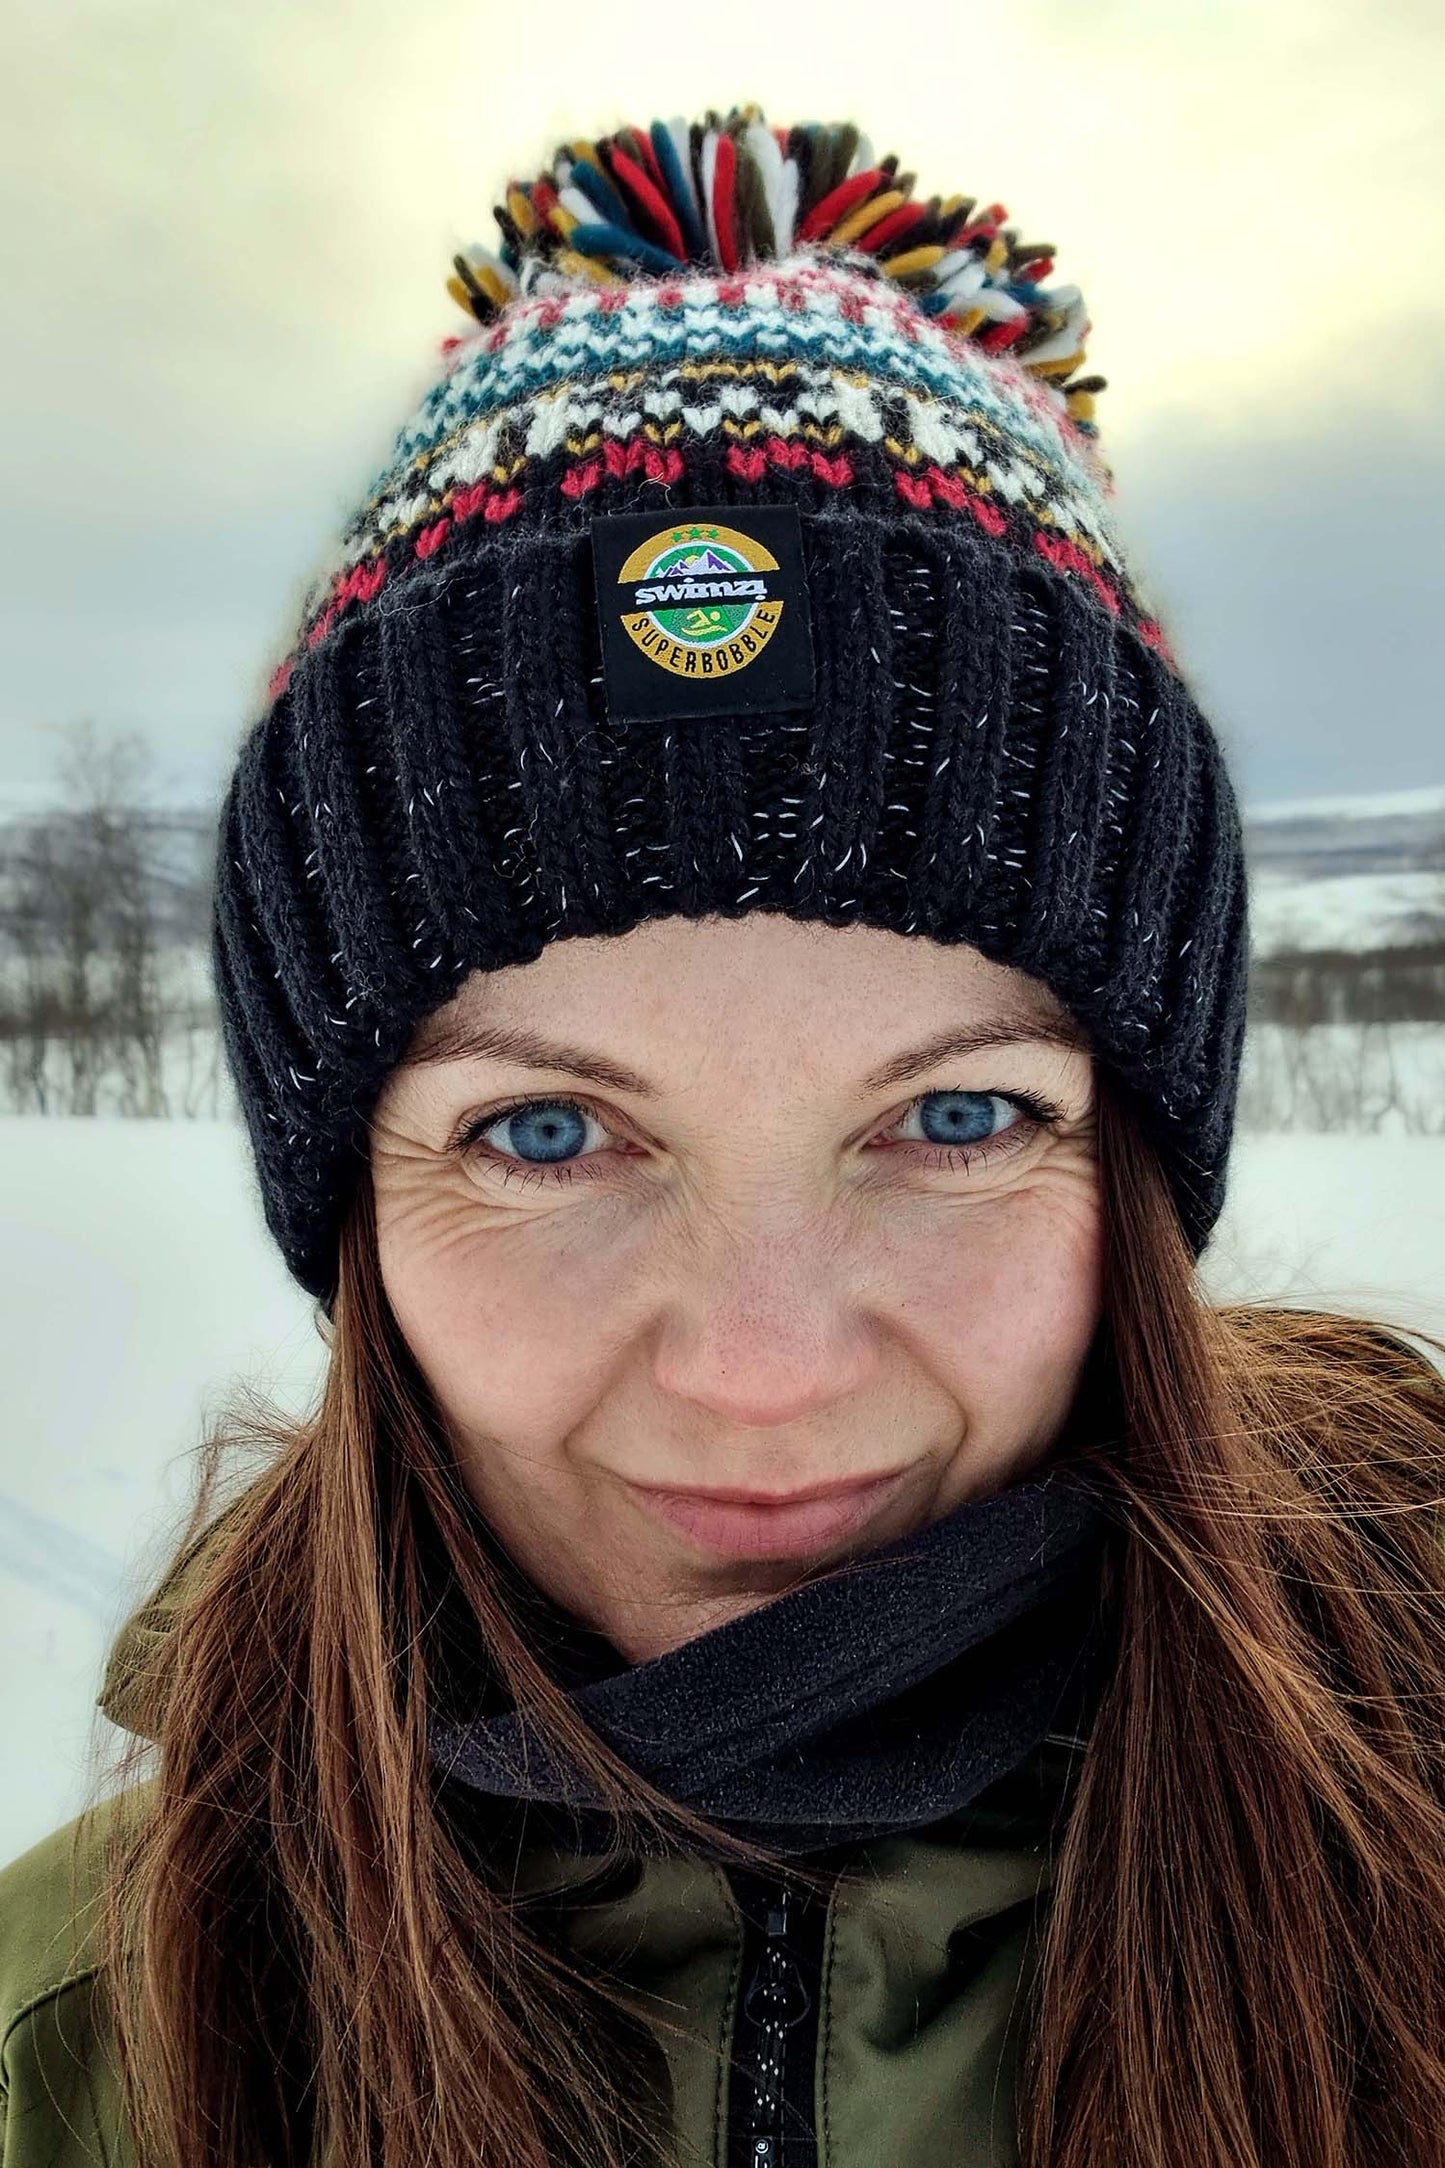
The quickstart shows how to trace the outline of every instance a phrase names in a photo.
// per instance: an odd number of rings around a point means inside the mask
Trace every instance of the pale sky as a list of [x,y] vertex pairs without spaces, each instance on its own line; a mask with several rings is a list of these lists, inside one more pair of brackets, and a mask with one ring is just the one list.
[[54,764],[56,726],[89,715],[104,729],[148,729],[169,794],[203,800],[218,790],[306,582],[429,375],[438,337],[467,325],[443,285],[455,246],[496,236],[489,210],[508,174],[534,175],[563,137],[756,99],[771,122],[852,118],[932,191],[1003,201],[1023,237],[1057,244],[1056,282],[1080,285],[1094,323],[1087,364],[1110,378],[1097,413],[1131,555],[1252,800],[1445,782],[1439,667],[1445,485],[1445,11],[1433,0],[957,0],[895,13],[808,0],[736,0],[701,17],[647,0],[554,1],[541,13],[439,0],[12,0],[0,42],[0,254],[8,325],[1,355],[6,445],[0,796],[40,788]]

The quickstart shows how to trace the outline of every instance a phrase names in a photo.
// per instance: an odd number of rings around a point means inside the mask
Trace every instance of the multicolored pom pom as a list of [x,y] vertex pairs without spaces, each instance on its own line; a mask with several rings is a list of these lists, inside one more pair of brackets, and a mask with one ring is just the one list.
[[1078,428],[1094,436],[1094,397],[1106,380],[1077,376],[1090,323],[1077,286],[1044,286],[1055,265],[1051,244],[1021,242],[1003,205],[960,195],[918,201],[894,154],[878,159],[854,123],[769,127],[756,104],[690,122],[680,117],[560,146],[549,169],[530,182],[511,181],[493,213],[503,236],[497,251],[477,245],[456,256],[448,291],[478,322],[491,323],[521,292],[580,281],[609,285],[694,269],[733,272],[810,247],[862,256],[908,292],[921,311],[991,355],[1008,351],[1024,367],[1050,382]]

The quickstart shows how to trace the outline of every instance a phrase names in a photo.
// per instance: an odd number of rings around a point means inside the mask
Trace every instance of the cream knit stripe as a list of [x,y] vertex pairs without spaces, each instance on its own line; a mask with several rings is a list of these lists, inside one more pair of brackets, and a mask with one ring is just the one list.
[[[874,386],[855,387],[819,371],[822,386],[786,406],[764,398],[755,386],[725,387],[710,406],[686,405],[681,389],[657,389],[619,411],[589,392],[560,394],[525,403],[458,432],[417,485],[368,505],[331,564],[334,572],[360,561],[395,537],[427,524],[446,511],[448,491],[492,478],[499,484],[517,457],[545,458],[592,433],[624,443],[652,424],[663,432],[674,421],[695,441],[732,431],[735,441],[746,442],[748,425],[784,440],[800,435],[816,440],[831,428],[865,443],[881,440],[889,426],[886,402]],[[905,393],[902,448],[949,470],[961,464],[991,486],[1007,504],[1043,514],[1060,533],[1092,543],[1118,582],[1126,578],[1112,520],[1088,480],[1069,464],[1050,465],[1024,444],[991,457],[988,443],[1009,444],[975,410]]]
[[[471,368],[451,371],[440,393],[401,430],[387,471],[411,462],[461,425],[520,398],[559,384],[602,378],[643,366],[653,369],[707,359],[803,359],[848,369],[947,400],[967,402],[1044,453],[1059,456],[1068,421],[1050,408],[1047,427],[1039,404],[1024,397],[1018,371],[977,363],[894,338],[886,329],[818,310],[801,320],[780,309],[755,309],[742,316],[700,306],[648,330],[605,317],[595,324],[559,326],[545,339],[515,344]],[[1094,456],[1089,439],[1070,431],[1074,459],[1084,468]]]
[[593,285],[552,300],[519,300],[493,330],[465,342],[424,396],[397,442],[398,457],[407,458],[455,424],[457,400],[489,405],[590,367],[600,373],[645,359],[654,364],[704,351],[733,351],[742,343],[779,343],[782,353],[813,349],[835,362],[874,359],[874,367],[945,395],[963,389],[984,401],[997,396],[1001,377],[1023,379],[1005,406],[1052,414],[1056,432],[1071,429],[1061,396],[1006,357],[989,357],[926,318],[882,281],[835,264],[820,268],[805,257],[739,274],[639,282],[626,290],[619,304]]

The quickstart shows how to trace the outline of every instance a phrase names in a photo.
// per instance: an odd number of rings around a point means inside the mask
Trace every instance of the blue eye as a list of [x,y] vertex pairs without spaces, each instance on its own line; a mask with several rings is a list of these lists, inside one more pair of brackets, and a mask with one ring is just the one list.
[[588,1140],[589,1125],[605,1137],[600,1125],[572,1101],[533,1101],[494,1116],[471,1134],[504,1156],[517,1158],[522,1165],[549,1165],[570,1160],[581,1153]]
[[1014,1101],[995,1093],[941,1090],[922,1095],[903,1118],[903,1123],[918,1119],[923,1135],[905,1141],[921,1141],[941,1147],[965,1147],[989,1141],[1019,1121],[1022,1110]]
[[[474,1121],[455,1142],[458,1151],[480,1146],[504,1166],[567,1175],[572,1167],[599,1158],[599,1148],[616,1141],[606,1126],[578,1102],[567,1100],[534,1100],[514,1105]],[[919,1096],[890,1134],[901,1141],[967,1152],[1007,1136],[1009,1145],[1025,1141],[1024,1131],[1058,1121],[1057,1110],[1023,1095],[940,1089]]]

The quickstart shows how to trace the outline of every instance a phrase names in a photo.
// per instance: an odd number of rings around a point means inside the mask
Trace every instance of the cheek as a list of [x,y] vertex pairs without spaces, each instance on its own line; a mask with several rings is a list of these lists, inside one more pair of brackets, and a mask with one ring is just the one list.
[[1064,1195],[1041,1186],[941,1220],[897,1254],[898,1324],[932,1374],[942,1382],[967,1416],[970,1433],[1003,1441],[1050,1436],[1067,1412],[1100,1314],[1101,1225],[1093,1183],[1074,1181]]
[[378,1218],[378,1247],[384,1287],[403,1334],[446,1416],[464,1430],[538,1448],[566,1433],[598,1398],[615,1352],[625,1345],[629,1328],[627,1291],[637,1278],[621,1269],[610,1244],[570,1240],[566,1212],[508,1225],[480,1212],[475,1201],[463,1196],[417,1213]]

